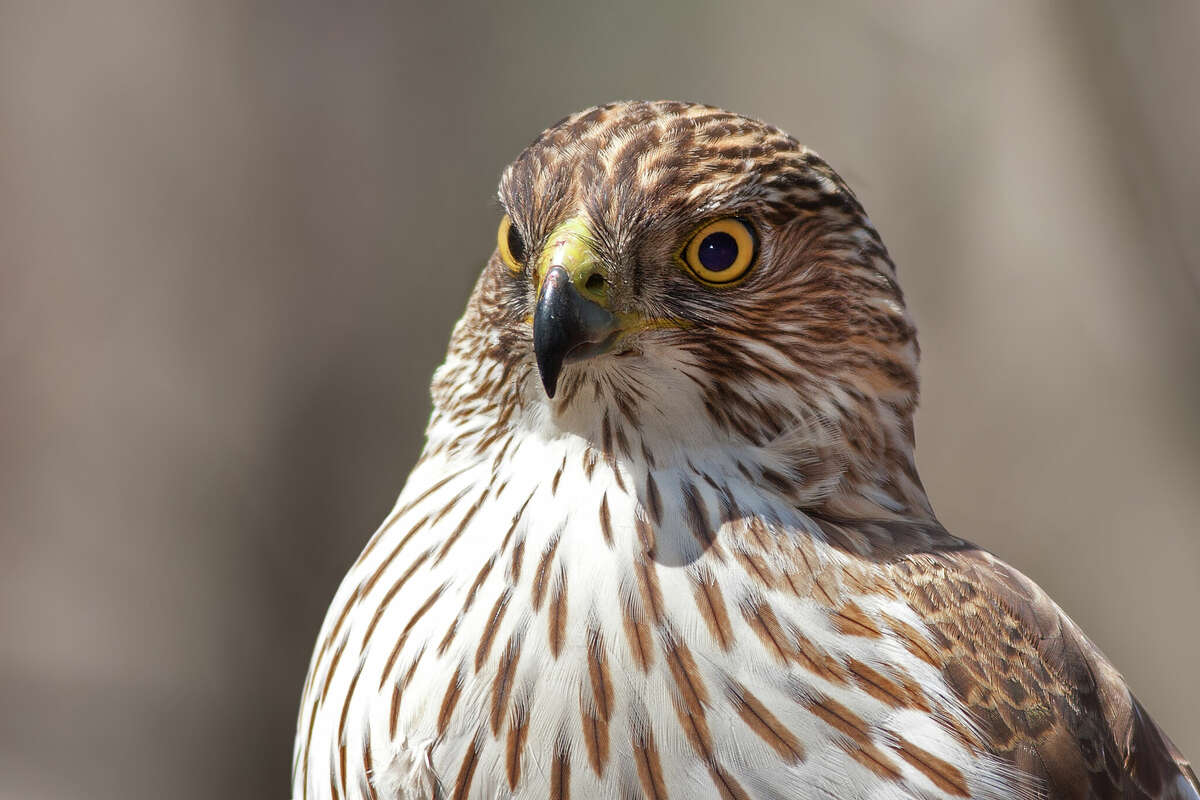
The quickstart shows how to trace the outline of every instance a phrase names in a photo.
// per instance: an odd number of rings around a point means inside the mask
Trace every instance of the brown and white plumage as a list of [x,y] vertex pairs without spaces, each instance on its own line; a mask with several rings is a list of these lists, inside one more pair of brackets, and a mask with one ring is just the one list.
[[[662,798],[1200,798],[1194,774],[1104,657],[1042,591],[1014,569],[942,529],[931,510],[912,458],[919,350],[888,253],[850,189],[820,158],[771,126],[709,107],[662,102],[614,104],[579,113],[546,130],[504,173],[499,194],[514,231],[486,266],[433,383],[434,408],[424,451],[394,509],[351,569],[331,605],[305,685],[294,762],[294,798],[639,797]],[[714,220],[735,220],[757,248],[749,271],[717,286],[700,279],[684,250]]]

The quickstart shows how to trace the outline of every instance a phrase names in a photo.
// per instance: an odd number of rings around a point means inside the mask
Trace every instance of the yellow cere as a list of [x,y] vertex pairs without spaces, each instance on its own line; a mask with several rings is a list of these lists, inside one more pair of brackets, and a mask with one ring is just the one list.
[[679,256],[690,271],[702,282],[712,285],[726,285],[734,283],[744,277],[754,265],[757,253],[757,243],[754,231],[739,218],[727,217],[708,223],[696,231]]
[[552,266],[561,266],[566,270],[576,284],[577,289],[582,288],[578,280],[596,268],[596,258],[588,243],[591,236],[590,228],[585,217],[578,215],[570,218],[558,225],[550,234],[538,264],[537,272],[540,281]]

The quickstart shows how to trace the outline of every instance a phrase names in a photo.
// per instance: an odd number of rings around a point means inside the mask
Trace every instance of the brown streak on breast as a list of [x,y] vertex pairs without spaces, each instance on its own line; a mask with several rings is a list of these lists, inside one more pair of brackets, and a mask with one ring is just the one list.
[[928,712],[930,708],[923,695],[914,685],[904,686],[896,682],[864,663],[854,658],[848,658],[846,665],[858,685],[870,695],[894,708],[914,708]]
[[881,630],[854,601],[849,601],[833,612],[833,624],[842,633],[846,635],[873,638],[879,638],[883,635]]
[[685,734],[698,754],[705,758],[712,758],[712,741],[705,714],[705,706],[708,701],[708,694],[689,649],[669,630],[664,632],[662,640],[665,658],[674,681],[679,691],[679,698],[673,698],[676,711]]
[[370,641],[373,631],[381,619],[388,606],[395,596],[417,570],[428,558],[433,549],[424,552],[416,558],[383,597],[379,600],[375,611],[363,637],[364,642]]
[[610,719],[614,696],[606,651],[601,633],[597,628],[590,628],[587,638],[589,675],[592,687],[593,701],[598,712],[606,722]]
[[804,760],[805,750],[799,739],[768,710],[746,687],[731,680],[725,694],[748,727],[791,765]]
[[843,664],[827,651],[818,646],[795,627],[790,627],[791,639],[795,646],[793,654],[797,663],[817,675],[835,684],[844,685],[848,682],[848,673]]
[[394,740],[398,723],[398,719],[401,699],[402,695],[399,683],[393,685],[391,700],[389,708],[389,738]]
[[733,639],[733,635],[721,588],[714,575],[706,568],[702,568],[697,572],[690,574],[693,584],[695,601],[712,636],[722,651],[728,651]]
[[846,753],[868,769],[880,777],[890,781],[897,782],[902,779],[902,774],[894,763],[877,747],[873,744],[863,745],[843,739],[835,739],[835,743]]
[[508,579],[509,585],[515,588],[519,582],[522,566],[525,543],[525,539],[522,538],[514,545],[510,561]]
[[444,735],[452,716],[454,710],[461,693],[463,676],[463,668],[459,667],[449,681],[439,711],[437,728],[439,736]]
[[489,489],[485,489],[474,503],[468,509],[452,533],[446,540],[433,562],[435,566],[443,559],[463,534],[471,520],[479,510],[489,494]]
[[561,465],[556,472],[552,480],[551,487],[551,495],[555,496],[558,486],[566,467],[567,455],[564,454]]
[[708,766],[710,775],[723,800],[749,800],[748,796],[743,788],[718,764],[710,762]]
[[476,651],[474,665],[476,673],[480,671],[490,652],[490,648],[494,640],[507,609],[512,593],[511,588],[506,588],[501,592],[489,614]]
[[510,446],[512,445],[514,437],[510,434],[505,438],[503,443],[498,449],[495,456],[492,460],[491,466],[491,470],[494,476],[503,462]]
[[583,739],[590,765],[597,776],[602,777],[609,755],[609,729],[608,720],[602,717],[586,700],[581,689],[580,702],[580,716]]
[[[498,442],[500,438],[506,434],[508,430],[502,426],[496,425],[487,430],[487,432],[481,437],[476,445],[473,449],[474,455],[478,456],[491,451],[492,447]],[[502,490],[496,492],[498,497]]]
[[458,615],[452,620],[438,646],[437,652],[439,656],[443,655],[453,640],[457,631],[457,628],[463,615]]
[[408,622],[392,648],[381,674],[379,688],[382,688],[407,640],[412,629],[415,625],[441,595],[449,582],[442,584],[413,615]]
[[563,743],[555,744],[553,759],[551,767],[551,777],[549,793],[550,800],[569,800],[570,792],[570,755],[568,747]]
[[551,653],[556,660],[559,656],[565,634],[568,608],[567,601],[567,577],[565,569],[560,568],[558,579],[552,589],[547,621],[548,631],[548,641]]
[[611,520],[611,515],[607,499],[607,490],[602,494],[602,500],[599,509],[599,518],[602,536],[607,545],[611,548],[613,545],[613,534]]
[[317,705],[323,705],[326,699],[329,688],[342,654],[345,648],[346,641],[344,638],[335,649],[324,681],[322,687]]
[[653,663],[653,651],[649,627],[643,612],[632,597],[626,597],[622,605],[623,626],[630,649],[631,656],[636,665],[646,674]]
[[503,539],[499,550],[502,551],[506,548],[522,517],[537,490],[536,485],[526,499],[514,514],[511,521],[510,526]]
[[735,557],[742,566],[745,572],[765,588],[776,588],[778,584],[778,577],[775,573],[766,563],[762,556],[756,553],[752,553],[742,547],[734,547],[733,552]]
[[[351,569],[352,572],[365,563],[376,546],[384,539],[386,534],[401,517],[399,510],[393,510],[372,536],[363,550],[356,559]],[[394,556],[396,552],[429,518],[428,513],[402,538],[401,542],[391,555]]]
[[937,787],[948,794],[961,797],[968,797],[970,792],[963,775],[955,766],[897,735],[897,742],[891,746],[904,760],[927,777]]
[[799,702],[809,711],[850,738],[859,745],[871,745],[871,740],[868,723],[845,706],[831,698],[820,695],[799,698]]
[[492,696],[490,722],[493,735],[498,736],[505,709],[513,687],[513,680],[516,668],[521,652],[521,642],[514,633],[509,639],[498,666],[492,685]]
[[397,687],[399,691],[399,695],[396,699],[396,705],[393,715],[390,720],[390,734],[392,739],[396,737],[399,706],[399,703],[412,680],[425,651],[424,645],[409,667],[402,679],[398,682]]
[[444,477],[431,486],[420,495],[395,512],[392,516],[397,519],[405,515],[420,503],[439,490],[452,480],[461,475],[474,465],[469,465]]
[[[314,728],[315,717],[320,704],[316,699],[311,704],[311,708],[306,729],[307,730],[301,763],[301,769],[300,774],[307,776],[308,774],[309,755],[312,747],[312,739]],[[304,790],[304,797],[307,798],[308,788],[308,782],[306,779]]]
[[623,492],[627,493],[628,491],[622,478],[620,469],[615,459],[610,457],[606,459],[606,462],[609,467],[615,483],[618,488]]
[[465,614],[471,607],[478,591],[494,565],[495,561],[495,554],[485,562],[477,574],[466,596],[461,613]]
[[843,734],[846,738],[834,737],[834,743],[850,756],[877,775],[888,780],[898,781],[902,776],[895,764],[876,746],[872,740],[868,723],[845,706],[830,698],[821,696],[814,696],[801,699],[801,703],[812,713]]
[[473,738],[470,743],[455,781],[452,800],[465,800],[468,796],[479,757],[479,744],[477,738]]
[[824,568],[818,563],[816,554],[812,552],[808,546],[797,544],[790,548],[792,555],[798,556],[804,567],[799,570],[816,589],[824,599],[825,604],[831,606],[836,603],[834,598],[840,594],[832,569]]
[[459,501],[469,493],[471,487],[465,487],[454,496],[447,501],[434,515],[430,521],[431,527],[436,527],[447,514],[456,507]]
[[554,535],[552,540],[543,552],[537,567],[532,584],[532,604],[535,611],[540,611],[549,579],[549,570],[561,538],[561,530]]
[[524,704],[519,702],[514,704],[513,710],[510,718],[506,749],[506,772],[509,785],[511,790],[515,790],[520,779],[521,771],[521,759],[527,738],[529,721],[528,712]]
[[336,775],[331,775],[330,780],[334,798],[339,799],[345,797],[345,783],[344,778],[345,772],[346,752],[346,748],[344,744],[338,745],[338,759]]
[[641,785],[647,800],[667,800],[668,797],[659,756],[652,731],[647,723],[644,727],[640,726],[632,732],[632,741],[635,761]]
[[902,645],[914,656],[939,670],[943,668],[944,662],[938,651],[928,639],[912,626],[900,620],[885,613],[882,617],[884,622],[889,628],[894,636],[900,640]]
[[[362,672],[362,665],[361,660],[353,675],[346,692],[337,728],[336,741],[341,742],[345,741],[345,727],[349,709],[357,684]],[[346,759],[345,748],[343,744],[340,754],[341,761],[338,781],[344,792],[346,785],[345,757]]]
[[355,589],[347,600],[342,609],[335,624],[328,634],[321,643],[321,652],[318,657],[319,662],[325,651],[328,647],[330,643],[336,639],[349,615],[350,611],[355,608],[359,600],[365,593],[361,585]]
[[375,784],[375,772],[373,762],[370,728],[368,725],[363,748],[363,758],[362,771],[360,779],[360,787],[365,783],[370,799],[371,800],[379,800],[378,793]]
[[742,605],[743,616],[747,622],[769,652],[782,664],[786,664],[793,656],[793,649],[786,636],[772,608],[764,602],[752,600]]
[[635,561],[634,567],[643,607],[649,611],[651,618],[655,625],[661,624],[664,618],[662,595],[654,562],[649,558],[642,556]]

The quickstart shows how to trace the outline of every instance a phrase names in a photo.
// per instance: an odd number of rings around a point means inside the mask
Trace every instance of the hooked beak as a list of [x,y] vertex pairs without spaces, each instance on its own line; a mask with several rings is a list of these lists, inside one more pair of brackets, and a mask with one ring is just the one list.
[[616,319],[612,313],[599,304],[580,293],[567,270],[560,265],[550,267],[543,279],[533,319],[533,344],[539,372],[548,397],[554,397],[560,372],[564,364],[586,359],[603,353],[611,346],[619,331]]

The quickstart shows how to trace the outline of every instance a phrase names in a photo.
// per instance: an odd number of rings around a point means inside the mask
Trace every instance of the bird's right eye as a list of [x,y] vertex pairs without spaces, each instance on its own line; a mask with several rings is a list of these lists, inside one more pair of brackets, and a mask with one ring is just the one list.
[[517,273],[522,271],[524,262],[527,255],[525,243],[523,238],[509,216],[505,215],[501,221],[497,235],[497,244],[499,252],[503,261],[510,271]]

